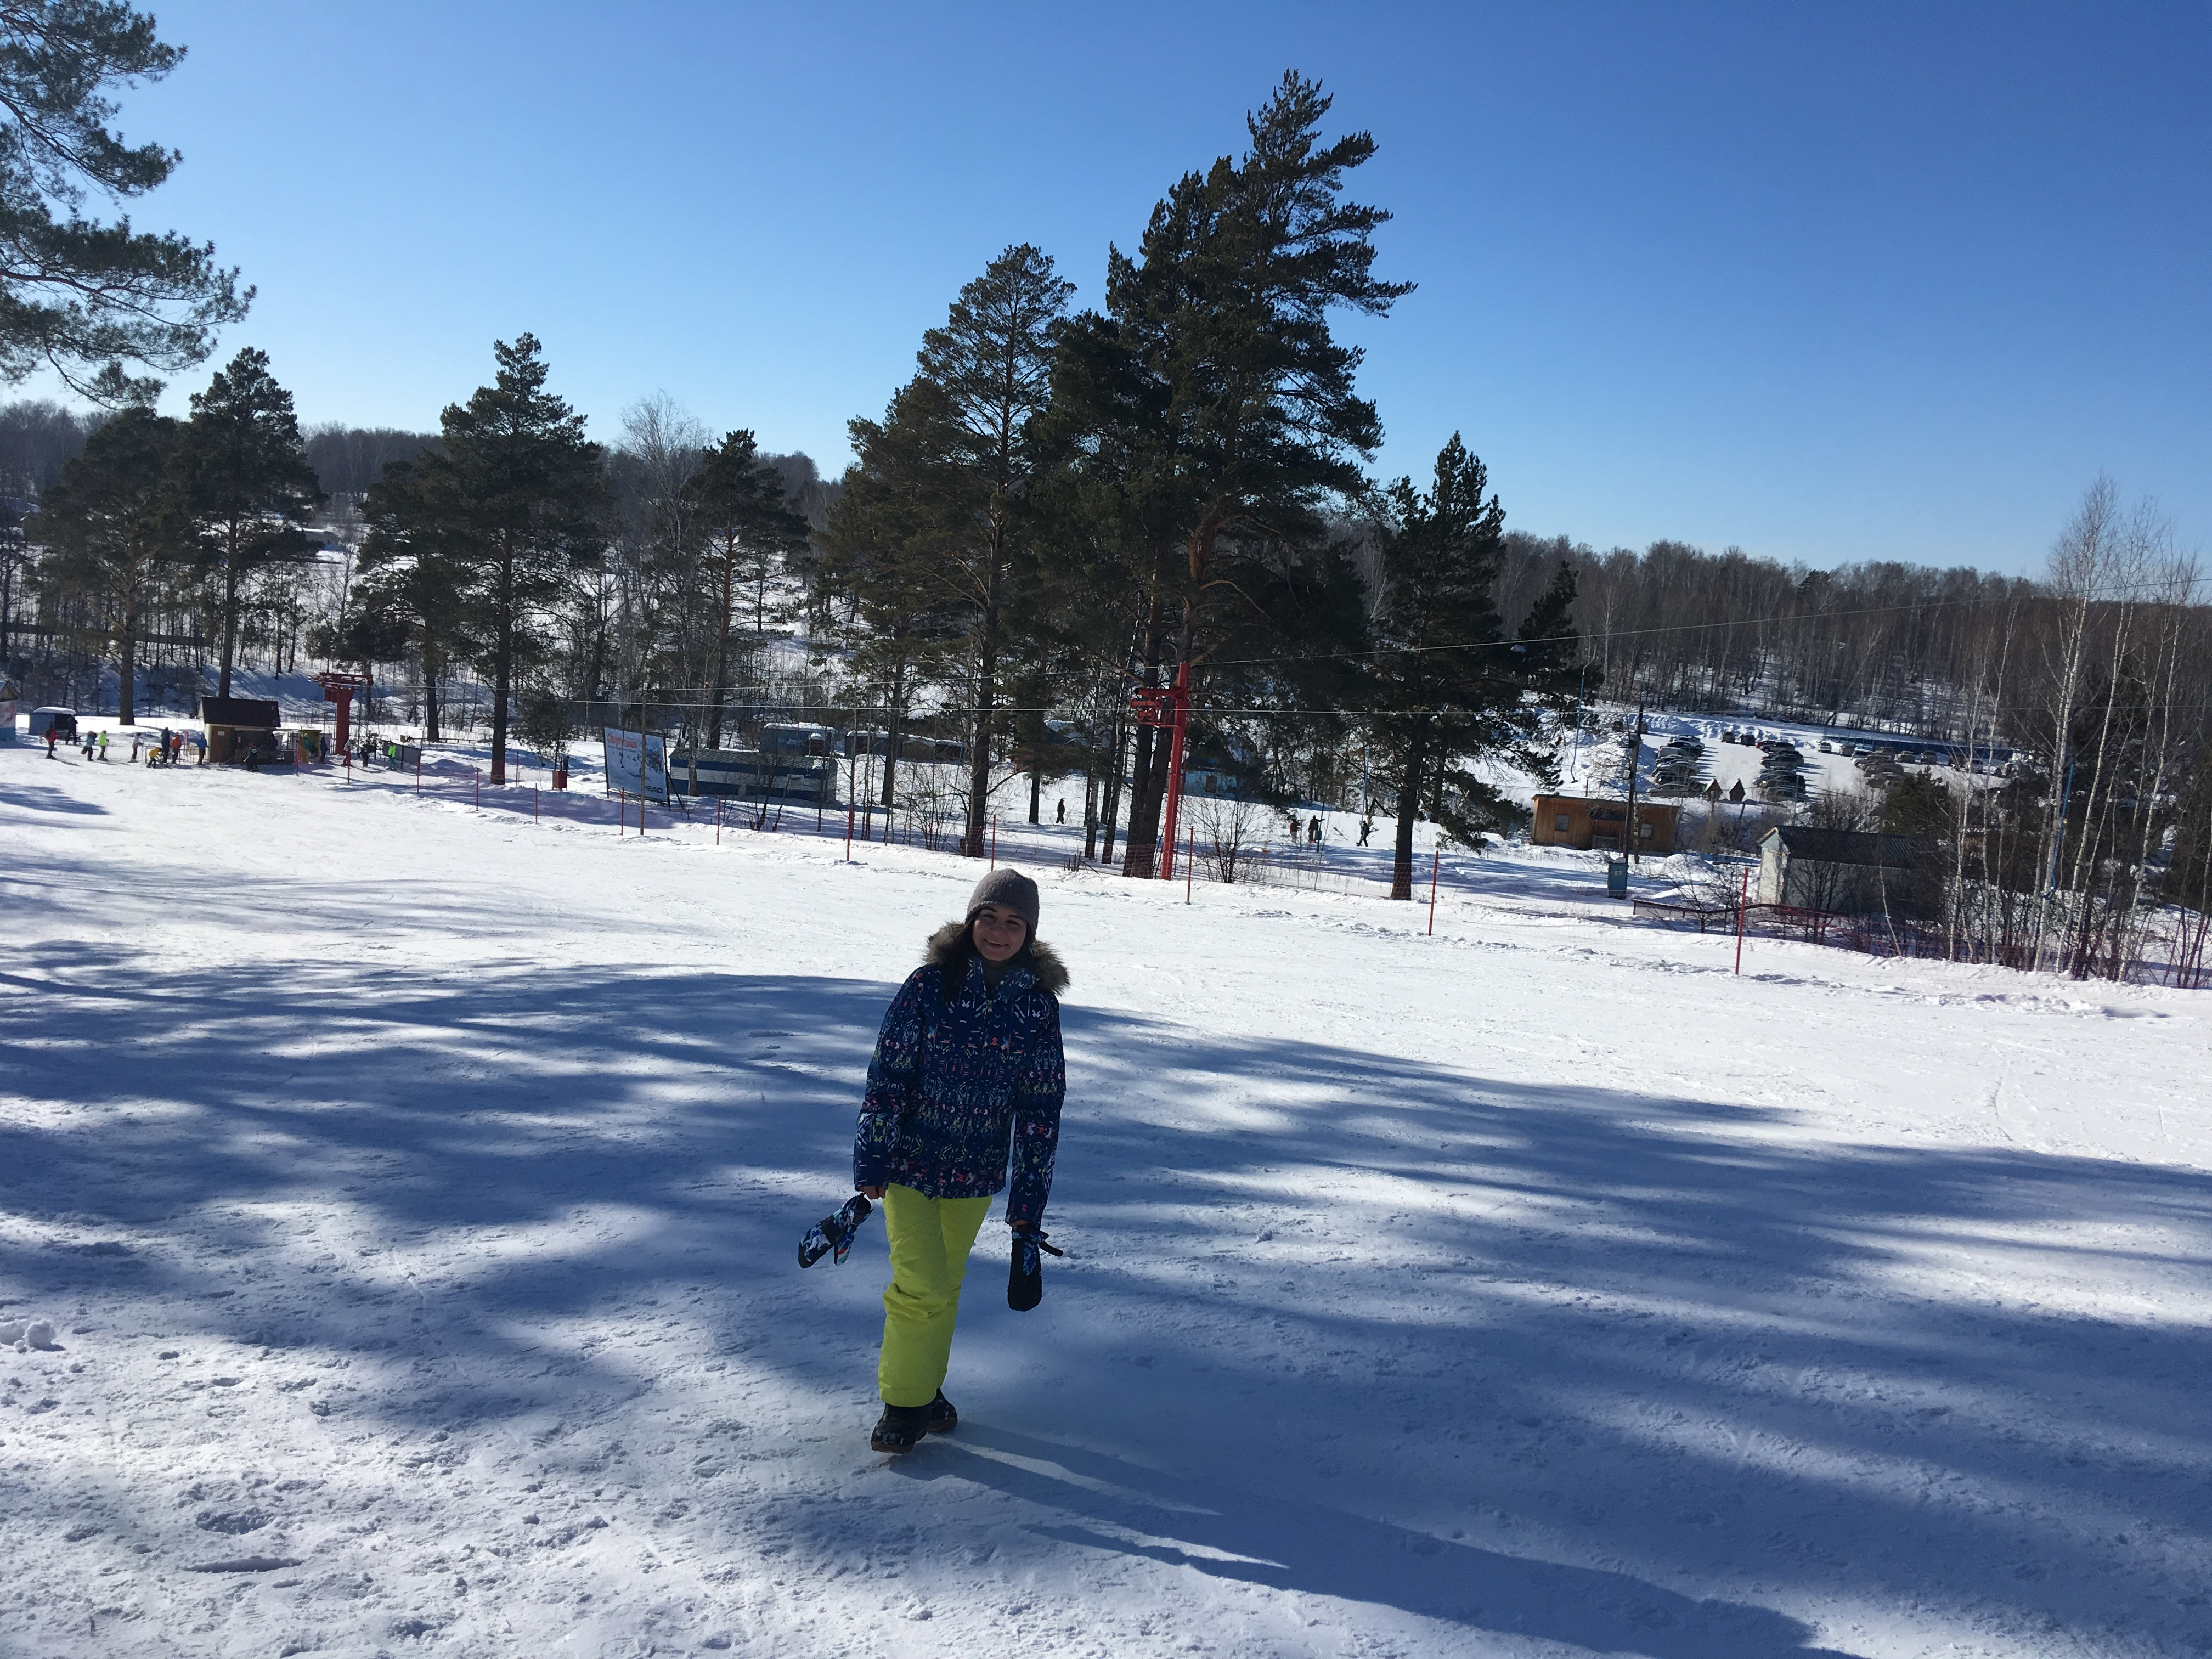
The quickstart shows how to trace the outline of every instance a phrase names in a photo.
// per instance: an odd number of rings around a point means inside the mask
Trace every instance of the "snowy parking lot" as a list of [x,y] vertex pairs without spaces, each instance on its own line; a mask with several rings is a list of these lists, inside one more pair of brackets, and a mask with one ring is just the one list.
[[696,829],[647,837],[307,776],[108,767],[0,746],[0,1320],[51,1319],[56,1346],[0,1350],[0,1544],[14,1572],[0,1629],[9,1655],[1238,1655],[2129,1659],[2212,1652],[2212,1147],[2205,995],[1870,958],[1759,939],[1735,975],[1731,940],[1639,927],[1595,896],[1595,861],[1493,857],[1438,909],[1340,895],[1045,875],[1042,933],[1069,961],[1069,1091],[1043,1307],[1009,1312],[995,1223],[977,1250],[948,1385],[962,1427],[895,1462],[867,1450],[884,1248],[872,1222],[848,1264],[798,1270],[796,1237],[848,1190],[853,1114],[876,1022],[930,927],[960,909],[974,867],[921,852]]

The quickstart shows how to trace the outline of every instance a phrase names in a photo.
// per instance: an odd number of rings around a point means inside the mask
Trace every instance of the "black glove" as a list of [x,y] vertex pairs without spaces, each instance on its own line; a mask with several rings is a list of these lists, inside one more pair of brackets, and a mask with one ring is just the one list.
[[1047,1235],[1036,1229],[1016,1229],[1013,1235],[1007,1296],[1009,1308],[1019,1311],[1031,1310],[1040,1304],[1042,1291],[1041,1252],[1060,1256],[1065,1253],[1047,1243]]

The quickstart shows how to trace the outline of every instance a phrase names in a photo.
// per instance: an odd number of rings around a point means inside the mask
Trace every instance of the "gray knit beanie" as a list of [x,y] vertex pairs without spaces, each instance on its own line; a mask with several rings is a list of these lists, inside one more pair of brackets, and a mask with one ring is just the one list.
[[1029,939],[1034,940],[1037,931],[1039,914],[1039,890],[1034,881],[1013,868],[994,869],[978,882],[971,895],[964,920],[971,922],[984,906],[997,905],[1019,915],[1025,923]]

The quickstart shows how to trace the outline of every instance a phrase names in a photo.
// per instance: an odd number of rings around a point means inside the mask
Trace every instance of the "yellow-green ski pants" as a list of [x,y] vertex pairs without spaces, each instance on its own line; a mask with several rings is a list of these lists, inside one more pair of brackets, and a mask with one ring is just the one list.
[[883,1206],[892,1267],[892,1280],[884,1297],[886,1313],[878,1372],[880,1398],[888,1405],[915,1407],[932,1402],[946,1375],[960,1291],[968,1258],[990,1205],[991,1198],[934,1199],[904,1186],[887,1185]]

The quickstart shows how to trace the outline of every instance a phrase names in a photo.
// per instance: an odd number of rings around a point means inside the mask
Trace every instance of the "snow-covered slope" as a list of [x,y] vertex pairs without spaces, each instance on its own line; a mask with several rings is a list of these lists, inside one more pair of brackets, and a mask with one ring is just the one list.
[[0,1353],[1,1649],[12,1655],[1158,1655],[2158,1656],[2203,1653],[2212,1633],[2211,1156],[2204,999],[1754,942],[1737,978],[1729,941],[1629,927],[1601,906],[1538,903],[1545,861],[1480,860],[1425,938],[1421,907],[1267,890],[1181,889],[1046,872],[1043,931],[1069,958],[1071,1089],[1043,1308],[1006,1310],[994,1223],[974,1265],[950,1382],[963,1427],[891,1463],[866,1450],[884,1245],[873,1222],[849,1264],[796,1268],[798,1233],[844,1195],[857,1085],[889,992],[975,872],[927,854],[704,830],[637,836],[307,778],[94,765],[1,748],[0,1319],[51,1318],[59,1346]]

